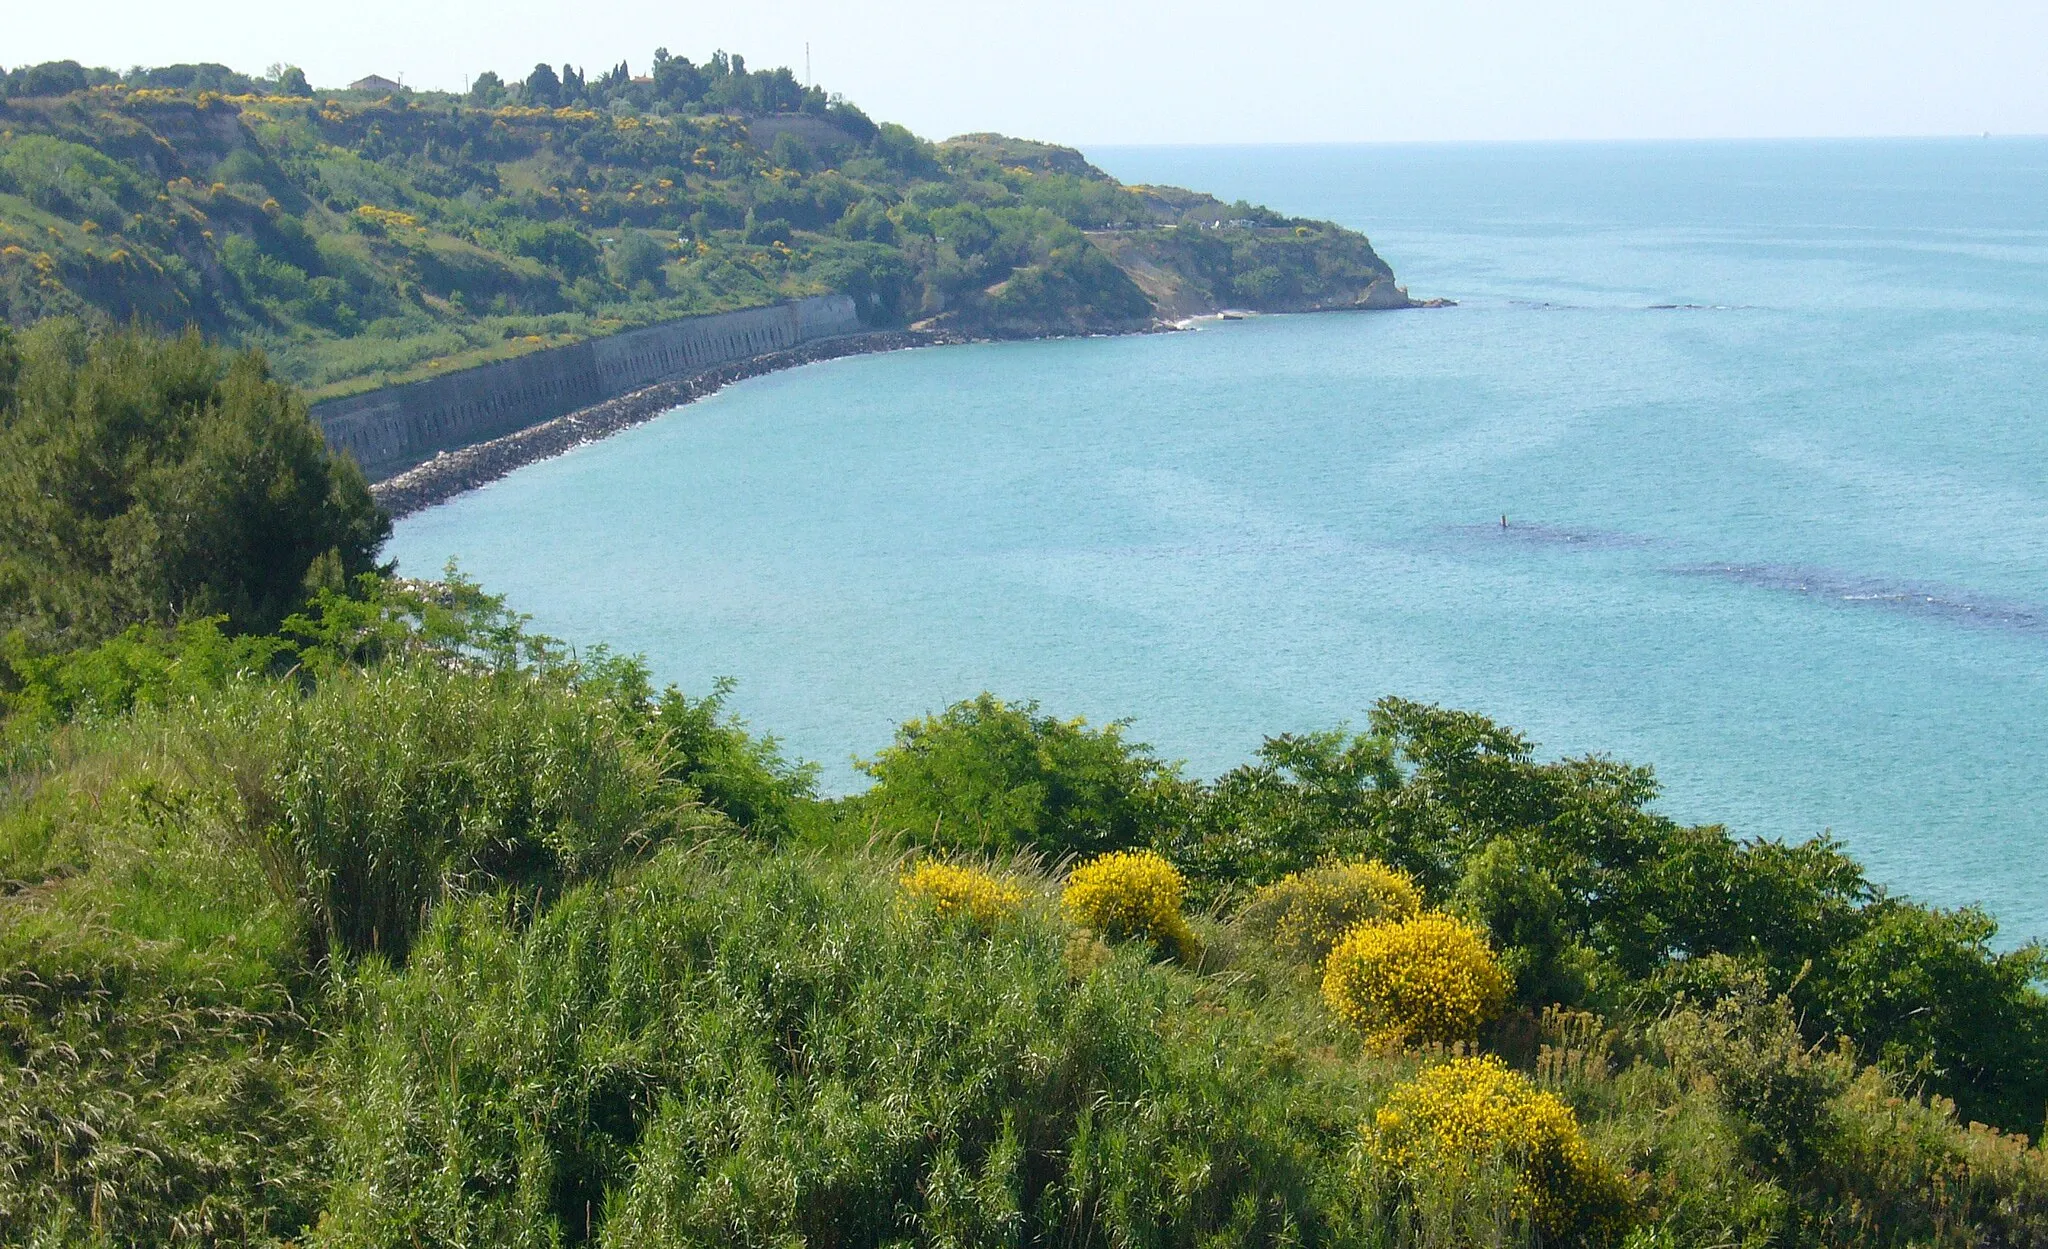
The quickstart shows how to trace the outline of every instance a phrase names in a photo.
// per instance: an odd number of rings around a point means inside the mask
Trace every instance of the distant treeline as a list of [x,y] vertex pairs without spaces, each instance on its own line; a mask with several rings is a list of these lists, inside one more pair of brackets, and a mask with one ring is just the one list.
[[[680,112],[726,112],[753,115],[802,112],[830,118],[858,139],[872,138],[876,126],[858,108],[816,86],[800,83],[788,67],[749,71],[743,56],[716,50],[701,66],[657,48],[645,75],[635,75],[624,60],[591,76],[580,65],[537,63],[525,78],[508,81],[490,69],[476,75],[463,99],[478,106],[585,107],[605,109],[622,102],[642,110],[668,109]],[[276,95],[311,98],[316,90],[299,67],[279,65],[264,75],[245,74],[216,63],[137,67],[121,72],[63,60],[20,66],[0,74],[0,98],[60,97],[100,86],[210,93],[225,95]],[[322,95],[342,92],[342,84],[323,86]]]

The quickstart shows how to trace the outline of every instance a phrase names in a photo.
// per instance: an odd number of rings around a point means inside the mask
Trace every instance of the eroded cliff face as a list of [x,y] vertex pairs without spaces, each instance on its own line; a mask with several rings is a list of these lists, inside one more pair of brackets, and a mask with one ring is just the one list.
[[996,338],[1131,332],[1231,310],[1272,313],[1419,308],[1362,236],[1332,227],[1263,227],[1221,222],[1089,231],[1084,246],[1025,269],[920,321],[917,328]]
[[[990,337],[1119,332],[1232,310],[1280,313],[1351,309],[1392,309],[1416,306],[1364,235],[1329,222],[1290,217],[1273,210],[1177,187],[1121,184],[1072,148],[990,134],[960,136],[939,146],[940,157],[960,169],[979,169],[1015,183],[1026,204],[1061,215],[1074,229],[1059,245],[1022,263],[1002,280],[984,288],[938,283],[927,288],[917,319],[919,326]],[[972,245],[972,226],[933,215],[933,234],[940,247],[965,255]]]
[[1211,226],[1194,225],[1138,230],[1090,231],[1089,240],[1113,260],[1148,297],[1160,318],[1169,321],[1233,310],[1275,313],[1357,309],[1397,309],[1417,306],[1362,236],[1333,228],[1243,226],[1226,222]]

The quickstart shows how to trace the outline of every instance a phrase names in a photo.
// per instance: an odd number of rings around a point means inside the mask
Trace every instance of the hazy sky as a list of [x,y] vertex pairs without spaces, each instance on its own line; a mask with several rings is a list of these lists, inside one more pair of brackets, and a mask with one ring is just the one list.
[[77,4],[0,0],[0,65],[64,58],[119,67],[212,59],[251,72],[278,61],[303,65],[316,85],[336,85],[373,71],[416,85],[459,88],[480,69],[522,78],[538,59],[597,68],[625,59],[640,73],[657,45],[700,61],[719,47],[743,53],[755,68],[789,63],[801,76],[808,40],[816,81],[885,120],[898,120],[931,137],[986,129],[1075,143],[1130,143],[2048,133],[2048,0],[1413,0],[1409,3],[1084,3],[1074,0],[978,5],[957,0],[727,0],[723,3],[350,0],[344,4],[103,0]]

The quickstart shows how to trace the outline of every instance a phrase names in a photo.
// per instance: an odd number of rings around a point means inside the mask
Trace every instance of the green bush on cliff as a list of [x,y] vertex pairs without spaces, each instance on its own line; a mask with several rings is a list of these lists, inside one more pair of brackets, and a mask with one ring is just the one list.
[[368,570],[389,526],[352,462],[331,456],[296,392],[272,379],[260,354],[226,357],[193,334],[166,340],[128,331],[93,335],[76,325],[51,321],[26,334],[18,351],[0,338],[0,608],[0,631],[46,652],[99,641],[134,623],[170,624],[179,619],[220,613],[245,632],[271,630],[306,597],[310,579],[334,582]]
[[1062,720],[1042,713],[1035,703],[1010,704],[985,693],[936,715],[904,724],[891,745],[861,766],[876,782],[859,801],[865,817],[874,827],[935,846],[999,852],[1033,851],[1055,858],[1066,855],[1088,856],[1143,844],[1170,814],[1180,789],[1179,779],[1142,745],[1126,741],[1120,723],[1093,729],[1081,720]]

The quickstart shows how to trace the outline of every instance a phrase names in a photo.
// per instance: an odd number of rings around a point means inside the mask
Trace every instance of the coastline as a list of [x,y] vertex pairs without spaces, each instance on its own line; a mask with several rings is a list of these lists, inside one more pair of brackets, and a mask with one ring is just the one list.
[[[649,421],[739,381],[826,360],[923,347],[1003,340],[1010,336],[971,333],[924,324],[907,329],[872,331],[815,341],[699,369],[555,417],[502,436],[439,453],[434,458],[371,485],[371,494],[395,521],[440,504],[534,464]],[[1199,323],[1265,315],[1301,315],[1297,312],[1217,311],[1174,320],[1156,319],[1143,328],[1111,331],[1115,335],[1179,332],[1192,329]],[[1403,303],[1301,311],[1380,311],[1417,310],[1457,306],[1449,299],[1412,300],[1402,290]]]
[[638,425],[743,380],[794,367],[849,356],[971,341],[966,336],[942,331],[896,330],[871,332],[821,340],[692,371],[521,429],[510,434],[441,453],[432,459],[370,486],[372,495],[396,521],[500,479],[518,470]]

